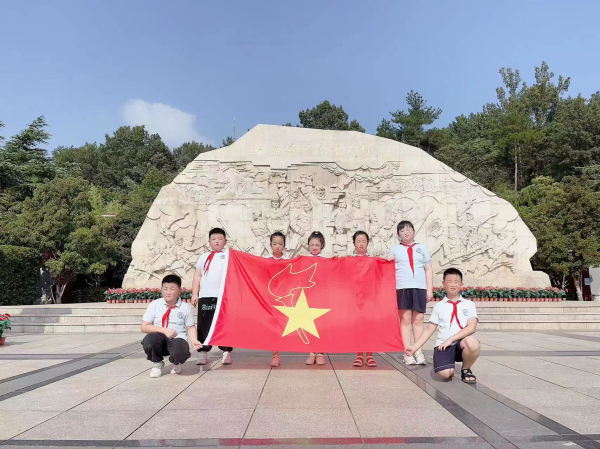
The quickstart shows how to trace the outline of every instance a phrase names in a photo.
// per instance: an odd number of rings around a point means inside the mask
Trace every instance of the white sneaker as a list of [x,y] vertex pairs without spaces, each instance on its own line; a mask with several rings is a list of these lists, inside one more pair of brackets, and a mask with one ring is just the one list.
[[153,366],[150,372],[150,377],[153,378],[157,378],[162,376],[162,370],[165,366],[164,361],[162,361],[157,363],[153,363]]
[[178,365],[174,365],[174,366],[171,371],[171,374],[180,374],[182,371],[182,365],[180,364]]
[[224,365],[228,365],[232,364],[232,360],[231,353],[230,351],[225,351],[223,352],[222,363]]
[[415,353],[413,357],[414,357],[416,364],[421,365],[426,365],[426,360],[424,355],[422,351],[420,350],[416,352]]
[[198,359],[196,363],[196,365],[206,365],[207,363],[208,358],[207,356],[207,352],[201,351],[203,352],[199,352]]
[[416,360],[415,360],[414,356],[408,356],[404,355],[404,359],[403,360],[405,365],[413,365],[417,364]]

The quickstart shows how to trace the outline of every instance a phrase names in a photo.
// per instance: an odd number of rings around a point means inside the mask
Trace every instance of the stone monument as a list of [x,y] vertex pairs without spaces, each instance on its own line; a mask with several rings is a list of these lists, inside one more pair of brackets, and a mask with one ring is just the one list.
[[208,232],[213,226],[226,229],[229,247],[261,256],[269,254],[269,235],[279,230],[287,236],[287,256],[307,255],[307,238],[314,229],[323,232],[326,240],[325,256],[353,255],[352,234],[358,230],[365,230],[370,236],[369,254],[386,255],[390,247],[397,243],[396,224],[403,219],[413,221],[417,232],[416,240],[427,244],[433,256],[434,285],[440,286],[443,271],[450,266],[463,270],[466,285],[514,287],[542,287],[550,285],[548,275],[531,270],[530,259],[537,250],[536,239],[509,203],[417,148],[391,140],[353,131],[332,131],[268,125],[258,125],[230,146],[201,154],[167,186],[163,187],[154,202],[132,247],[132,261],[123,284],[125,288],[159,287],[163,275],[177,272],[184,280],[184,285],[190,288],[197,258],[208,250]]

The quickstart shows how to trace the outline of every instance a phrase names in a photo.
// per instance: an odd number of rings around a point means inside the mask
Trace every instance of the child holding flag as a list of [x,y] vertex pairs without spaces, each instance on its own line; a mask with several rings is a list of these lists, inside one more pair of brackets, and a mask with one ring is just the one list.
[[[399,311],[402,338],[405,345],[409,346],[411,339],[411,327],[416,342],[423,332],[423,321],[427,302],[433,300],[433,272],[430,253],[426,245],[414,241],[415,232],[414,225],[409,221],[401,221],[397,226],[397,233],[401,243],[392,247],[387,258],[395,261],[396,275],[397,303]],[[426,364],[424,355],[420,349],[413,354],[404,356],[404,364]]]
[[[286,241],[285,236],[282,232],[276,231],[270,237],[270,245],[272,250],[272,254],[266,257],[275,260],[279,260],[290,259],[286,256],[283,253],[285,246]],[[273,355],[272,360],[270,364],[271,367],[278,367],[280,364],[280,357],[278,351],[273,351]]]
[[[318,231],[313,231],[309,237],[308,241],[308,245],[310,253],[309,256],[316,257],[327,257],[322,255],[322,251],[325,245],[324,235]],[[325,358],[323,353],[315,353],[317,354],[311,352],[306,360],[306,365],[325,365],[326,363]]]
[[476,377],[471,370],[480,353],[480,343],[474,336],[478,320],[475,304],[471,300],[466,300],[461,296],[463,275],[458,269],[450,268],[444,271],[443,286],[446,292],[446,297],[434,306],[427,328],[416,341],[413,345],[407,347],[405,352],[408,357],[413,356],[426,343],[437,328],[438,334],[434,350],[434,371],[444,379],[451,379],[455,370],[455,362],[462,362],[461,377],[462,381],[468,383],[476,383]]
[[163,358],[168,355],[170,360],[174,365],[171,374],[180,374],[184,362],[191,356],[188,343],[188,336],[193,348],[198,350],[203,346],[197,339],[193,309],[179,298],[181,290],[181,278],[176,275],[168,275],[163,278],[161,287],[162,297],[150,303],[142,319],[141,331],[147,334],[141,342],[147,357],[153,364],[150,374],[151,378],[161,377],[164,366]]
[[[215,313],[223,277],[228,261],[228,250],[224,249],[227,242],[225,230],[218,228],[212,228],[209,233],[209,242],[212,252],[201,255],[196,265],[196,271],[193,281],[192,296],[191,300],[194,307],[198,304],[198,333],[199,339],[203,344],[210,331]],[[205,365],[208,360],[207,354],[213,347],[204,345],[199,350],[197,365]],[[222,364],[227,365],[232,363],[231,351],[232,347],[218,346],[223,351]]]
[[285,249],[286,238],[284,234],[279,231],[275,231],[270,237],[270,243],[272,254],[266,257],[267,258],[277,260],[290,259],[282,253]]
[[[355,248],[356,253],[353,257],[370,257],[367,253],[367,249],[369,242],[369,237],[367,233],[363,231],[356,231],[353,236],[353,241]],[[372,352],[366,352],[366,365],[369,367],[376,367],[377,365]],[[353,366],[358,367],[363,366],[364,362],[364,353],[357,353],[357,356],[353,363]]]

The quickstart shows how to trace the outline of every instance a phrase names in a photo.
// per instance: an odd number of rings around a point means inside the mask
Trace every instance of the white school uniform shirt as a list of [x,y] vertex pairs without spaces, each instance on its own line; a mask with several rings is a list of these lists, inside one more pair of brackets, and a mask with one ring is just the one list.
[[270,255],[265,257],[266,258],[272,259],[275,260],[286,260],[290,258],[284,254],[283,254],[281,258],[275,258],[273,254]]
[[413,288],[420,289],[427,289],[425,270],[425,266],[431,263],[431,255],[426,245],[416,242],[413,250],[414,274],[410,266],[408,254],[408,247],[400,244],[391,247],[389,254],[395,256],[396,284],[396,289],[403,289]]
[[[194,311],[188,303],[184,303],[179,297],[175,308],[171,309],[169,316],[169,320],[167,328],[177,331],[177,338],[182,338],[187,340],[187,328],[195,325]],[[145,322],[151,323],[156,326],[162,327],[162,319],[168,308],[167,302],[163,297],[150,303],[145,312],[142,319]]]
[[317,255],[316,256],[310,253],[309,252],[308,256],[313,257],[325,257],[325,258],[328,256],[325,256],[321,253],[320,253]]
[[371,255],[367,253],[368,254],[361,255],[357,254],[353,254],[353,257],[372,257]]
[[[438,346],[452,336],[461,331],[461,327],[465,328],[470,318],[478,318],[475,304],[471,300],[466,300],[461,296],[456,300],[460,302],[456,304],[457,310],[457,317],[453,317],[453,312],[454,308],[453,304],[449,303],[449,299],[446,296],[442,301],[435,304],[429,322],[438,325],[438,333],[435,346]],[[456,322],[458,317],[460,325]]]
[[222,279],[228,263],[229,250],[222,250],[224,252],[216,253],[212,260],[207,274],[205,271],[204,266],[208,258],[211,253],[205,253],[201,255],[196,265],[196,268],[201,270],[202,275],[201,279],[199,296],[200,298],[215,297],[219,296]]

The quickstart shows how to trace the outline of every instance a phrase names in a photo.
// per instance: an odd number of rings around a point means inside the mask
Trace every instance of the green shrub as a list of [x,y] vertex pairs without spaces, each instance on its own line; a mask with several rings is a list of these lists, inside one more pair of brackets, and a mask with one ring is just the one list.
[[36,281],[39,275],[39,271],[41,264],[41,259],[39,254],[34,250],[24,247],[5,245],[0,245],[0,305],[29,305],[33,304],[37,296]]

